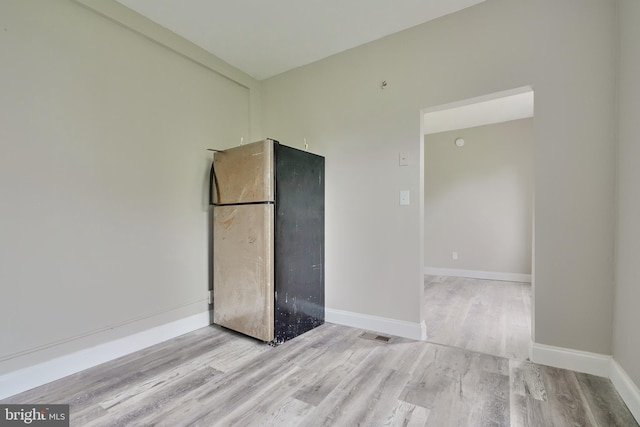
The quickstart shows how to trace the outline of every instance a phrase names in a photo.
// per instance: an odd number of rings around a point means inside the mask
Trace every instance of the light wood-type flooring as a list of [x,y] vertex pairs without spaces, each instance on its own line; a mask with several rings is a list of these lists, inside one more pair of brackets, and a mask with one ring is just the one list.
[[1,403],[70,403],[72,426],[349,426],[607,426],[638,426],[608,379],[539,365],[521,359],[501,357],[444,345],[393,337],[387,343],[372,333],[363,338],[363,330],[332,324],[326,324],[275,348],[217,326],[210,326],[9,398]]
[[425,276],[425,293],[427,341],[518,360],[528,360],[530,355],[531,333],[531,284],[441,276]]

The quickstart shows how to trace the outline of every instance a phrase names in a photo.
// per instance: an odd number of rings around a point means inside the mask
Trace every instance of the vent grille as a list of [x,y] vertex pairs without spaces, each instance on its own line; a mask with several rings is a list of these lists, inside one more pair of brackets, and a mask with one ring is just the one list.
[[368,332],[364,332],[359,336],[362,338],[366,339],[380,342],[387,343],[391,340],[391,337]]

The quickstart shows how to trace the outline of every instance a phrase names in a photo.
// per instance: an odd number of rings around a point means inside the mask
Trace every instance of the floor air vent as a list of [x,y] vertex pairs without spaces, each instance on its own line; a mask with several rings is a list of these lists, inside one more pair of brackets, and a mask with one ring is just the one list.
[[364,332],[359,336],[362,338],[371,340],[376,341],[387,343],[391,340],[391,337],[368,332]]

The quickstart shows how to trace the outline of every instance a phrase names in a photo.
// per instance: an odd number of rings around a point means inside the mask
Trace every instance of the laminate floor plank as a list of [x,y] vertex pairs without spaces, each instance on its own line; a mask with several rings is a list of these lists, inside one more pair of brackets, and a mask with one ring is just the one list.
[[511,393],[516,395],[526,397],[531,397],[536,400],[541,401],[547,401],[547,394],[543,379],[540,365],[528,362],[510,360]]
[[[250,363],[259,355],[270,350],[269,347],[258,341],[242,336],[236,336],[234,340],[227,342],[220,346],[212,346],[210,350],[208,366],[213,368],[222,372],[228,372]],[[222,331],[229,333],[226,329]]]
[[501,310],[504,334],[502,338],[502,349],[504,357],[521,360],[529,360],[530,350],[532,342],[531,337],[531,285],[524,283],[520,283],[512,288],[508,287],[510,291],[504,303],[510,310]]
[[433,344],[421,361],[420,368],[409,382],[400,397],[401,400],[429,409],[428,426],[457,425],[468,425],[472,420],[479,425],[492,425],[509,426],[509,386],[508,361],[502,358]]
[[127,371],[139,376],[156,368],[163,370],[173,361],[174,366],[183,362],[182,358],[195,357],[202,352],[206,352],[208,348],[216,347],[229,338],[222,334],[210,335],[208,328],[203,328],[176,338],[173,340],[158,344],[100,365],[100,370],[87,369],[67,377],[63,380],[54,381],[45,385],[14,396],[5,400],[9,404],[14,397],[20,401],[46,401],[50,403],[58,403],[54,396],[66,396],[67,401],[72,400],[74,404],[80,406],[83,401],[117,386],[123,382],[131,381],[130,375],[122,375]]
[[431,342],[513,359],[528,360],[531,340],[531,330],[530,285],[525,283],[506,282],[441,276],[425,276],[425,296],[427,340]]
[[[264,388],[279,383],[300,369],[291,362],[297,358],[303,356],[308,352],[319,351],[315,341],[307,339],[302,339],[290,341],[276,348],[272,348],[265,345],[269,350],[268,354],[261,353],[257,355],[248,363],[238,366],[216,381],[211,382],[180,397],[177,401],[179,407],[162,417],[162,422],[168,425],[175,423],[200,424],[205,425],[211,419],[220,419],[225,415],[234,411],[246,401],[253,399],[254,403],[259,401],[260,392],[264,392]],[[330,333],[330,327],[322,326],[313,331],[321,342],[324,336]],[[160,421],[148,418],[145,422],[154,423]],[[205,401],[207,405],[192,404]]]
[[390,390],[390,396],[397,395],[408,379],[408,374],[399,374],[392,370],[385,369],[381,366],[384,358],[384,350],[380,346],[372,351],[362,363],[350,372],[318,406],[307,417],[304,421],[304,426],[343,426],[366,425],[366,420],[377,405],[380,405],[380,390]]
[[[283,373],[271,380],[267,386],[261,387],[255,393],[249,393],[245,396],[249,398],[244,400],[232,410],[228,410],[228,404],[218,409],[212,404],[212,410],[208,411],[205,415],[197,420],[196,424],[205,425],[214,425],[243,426],[258,425],[271,414],[281,408],[288,402],[294,401],[293,394],[311,373],[293,364]],[[289,425],[293,420],[282,418],[283,425]]]
[[384,367],[413,375],[416,370],[420,368],[420,361],[424,354],[428,351],[429,347],[424,346],[422,342],[397,337],[393,337],[388,343],[384,345],[387,351],[383,363]]
[[315,406],[319,405],[347,376],[356,366],[350,364],[338,364],[334,366],[327,371],[322,370],[311,378],[308,385],[303,385],[293,397],[299,400]]
[[[211,368],[204,368],[195,371],[169,384],[161,383],[156,383],[153,388],[148,389],[141,393],[132,396],[109,407],[98,417],[92,417],[84,411],[72,412],[71,421],[78,421],[80,425],[88,427],[105,426],[115,426],[146,425],[143,420],[155,417],[157,413],[163,413],[166,409],[171,407],[176,397],[196,388],[209,381],[216,375],[222,375],[222,373]],[[99,404],[102,408],[104,404]]]
[[591,375],[583,373],[574,373],[577,379],[584,396],[598,426],[622,426],[637,427],[638,424],[631,414],[610,380],[606,378]]
[[270,426],[274,427],[297,426],[301,426],[303,420],[311,410],[313,410],[314,406],[296,399],[291,399],[286,402],[259,422],[258,426],[263,427]]
[[395,407],[392,411],[388,418],[383,421],[382,425],[386,427],[424,427],[427,422],[429,414],[429,410],[425,408],[402,401],[398,400]]
[[[245,341],[237,341],[223,344],[207,352],[174,367],[167,365],[164,370],[158,371],[154,376],[150,377],[145,376],[135,383],[131,383],[119,393],[111,394],[107,399],[100,401],[100,406],[107,410],[117,405],[121,405],[125,403],[129,403],[139,397],[154,391],[153,389],[161,385],[166,389],[171,386],[174,382],[182,382],[184,378],[197,373],[204,377],[210,377],[224,373],[210,365],[218,365],[217,360],[224,359],[223,354],[226,353],[235,354],[235,350],[239,348],[246,348]],[[212,358],[215,362],[211,363]]]
[[535,398],[531,395],[517,396],[515,406],[524,412],[516,415],[516,426],[535,426],[539,425],[560,426],[599,426],[594,417],[584,397],[574,372],[540,365],[539,368],[543,384],[546,390],[547,400],[543,401]]
[[[214,377],[220,378],[223,372],[209,365],[229,365],[228,360],[230,356],[235,358],[236,366],[241,366],[243,361],[249,357],[253,357],[265,350],[265,345],[256,345],[255,341],[239,335],[231,334],[221,328],[203,328],[216,335],[217,339],[202,342],[208,347],[203,351],[194,351],[190,359],[181,358],[182,363],[176,365],[173,361],[164,364],[162,369],[153,369],[153,375],[142,375],[128,381],[126,386],[121,386],[105,400],[100,400],[97,395],[93,397],[106,412],[87,425],[132,425],[142,418],[147,417],[185,393],[204,384],[212,381]],[[153,352],[132,363],[132,367],[138,368],[141,363],[146,366],[155,365]],[[74,405],[78,411],[73,411],[78,420],[86,420],[85,411],[82,406]],[[202,343],[192,343],[198,347]]]
[[395,408],[396,404],[393,398],[397,398],[405,386],[409,378],[408,374],[382,367],[380,368],[381,376],[377,384],[368,392],[364,398],[368,403],[366,409],[362,415],[355,415],[350,419],[351,425],[383,426],[385,421]]
[[229,334],[223,334],[216,328],[204,328],[194,332],[101,365],[97,368],[86,370],[36,389],[9,398],[4,402],[28,402],[69,403],[74,409],[71,413],[71,419],[84,425],[89,420],[97,420],[108,415],[111,420],[111,414],[99,405],[103,397],[114,399],[123,394],[129,394],[141,384],[150,383],[156,385],[165,381],[158,378],[175,367],[188,371],[197,368],[191,363],[213,348],[222,348],[229,339]]
[[264,389],[287,378],[300,369],[286,362],[279,363],[275,360],[268,360],[258,357],[255,363],[250,364],[241,370],[234,370],[185,393],[174,400],[171,409],[161,414],[153,414],[146,418],[141,420],[145,425],[208,425],[201,420],[208,418],[225,415],[235,410],[244,403],[253,399],[254,404],[259,404],[259,397]]

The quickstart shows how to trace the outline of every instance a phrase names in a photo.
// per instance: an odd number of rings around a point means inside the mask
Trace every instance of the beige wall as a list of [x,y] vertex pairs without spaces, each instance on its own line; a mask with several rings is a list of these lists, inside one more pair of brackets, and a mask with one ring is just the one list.
[[249,138],[249,90],[113,22],[76,3],[64,0],[0,1],[0,119],[0,192],[2,196],[0,230],[0,337],[0,373],[207,310],[207,292],[209,285],[209,212],[207,197],[208,170],[211,157],[205,149],[239,143],[240,137]]
[[640,257],[640,186],[640,123],[638,119],[640,112],[640,46],[638,42],[640,38],[640,2],[633,0],[621,0],[619,4],[620,32],[619,127],[618,178],[616,266],[616,288],[614,330],[614,357],[636,384],[640,384],[640,335],[637,330],[640,323],[640,311],[637,306],[640,301],[640,271],[638,264]]
[[[535,336],[539,343],[607,354],[611,353],[613,270],[615,131],[615,3],[603,1],[489,0],[479,5],[263,81],[264,131],[286,143],[301,146],[305,137],[311,149],[327,157],[326,284],[328,307],[413,322],[421,321],[423,248],[420,109],[528,85],[536,92],[535,147]],[[412,205],[398,206],[398,191],[411,189]],[[407,151],[411,165],[398,167],[398,151]],[[389,83],[385,90],[379,89],[382,79]]]
[[[428,267],[524,274],[531,275],[531,244],[533,201],[533,152],[534,146],[533,119],[529,118],[494,124],[426,135],[424,141],[424,180],[425,184],[424,266]],[[453,141],[458,137],[464,138],[464,147],[457,147]],[[458,259],[452,260],[452,251],[457,251]]]

